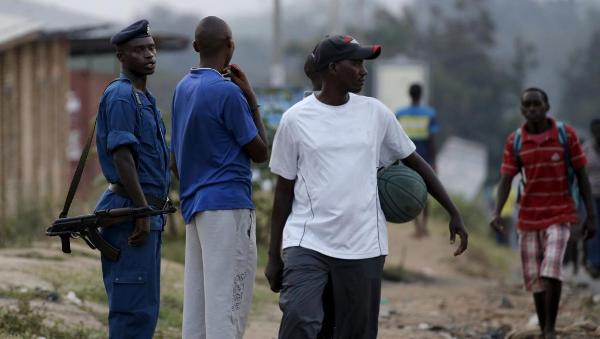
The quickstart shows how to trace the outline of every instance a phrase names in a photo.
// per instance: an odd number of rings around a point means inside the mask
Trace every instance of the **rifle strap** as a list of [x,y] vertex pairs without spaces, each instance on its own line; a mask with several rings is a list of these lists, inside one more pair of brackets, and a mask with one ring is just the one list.
[[[79,184],[91,146],[95,131],[97,120],[95,118],[89,133],[85,146],[81,154],[79,161],[72,179],[70,185],[68,193],[62,210],[58,218],[66,218]],[[118,81],[118,78],[110,82],[105,89],[106,90],[113,82]]]
[[66,218],[79,184],[85,165],[91,146],[95,131],[96,123],[96,119],[94,119],[94,122],[89,133],[85,146],[80,157],[79,161],[72,179],[70,185],[68,193],[62,210],[58,218]]

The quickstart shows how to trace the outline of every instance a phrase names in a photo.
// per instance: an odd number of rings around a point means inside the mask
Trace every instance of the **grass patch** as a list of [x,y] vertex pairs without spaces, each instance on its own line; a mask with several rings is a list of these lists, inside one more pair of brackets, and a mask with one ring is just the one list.
[[23,258],[28,259],[42,260],[53,261],[64,261],[66,256],[62,255],[56,255],[50,256],[44,255],[44,254],[37,251],[30,251],[32,252],[20,253],[15,255],[15,257]]
[[476,277],[486,277],[505,276],[510,273],[515,264],[519,262],[518,251],[496,244],[495,241],[487,236],[475,233],[469,236],[469,246],[467,251],[463,255],[466,260],[458,260],[455,262],[456,268],[459,272]]
[[18,247],[31,244],[32,241],[43,237],[45,227],[50,225],[51,215],[51,208],[47,205],[43,207],[38,206],[23,208],[14,215],[6,219],[0,226],[0,247]]
[[106,304],[106,295],[102,280],[99,261],[98,263],[86,269],[81,268],[73,270],[55,270],[39,272],[39,275],[45,280],[51,283],[55,290],[62,295],[66,295],[69,291],[73,291],[82,301],[90,301],[95,303]]
[[179,332],[181,328],[183,311],[183,301],[179,295],[175,295],[170,293],[168,294],[163,293],[161,300],[159,316],[159,329],[164,332],[171,332],[174,330]]
[[162,258],[167,259],[184,265],[185,253],[185,235],[174,237],[163,234],[162,246],[161,254]]
[[434,281],[434,279],[423,273],[406,269],[402,266],[386,266],[383,271],[382,278],[384,280],[393,282],[414,283],[429,283]]
[[39,337],[69,339],[90,338],[104,338],[105,334],[101,332],[85,328],[81,323],[75,326],[67,326],[64,322],[58,321],[53,322],[45,321],[44,308],[31,308],[29,301],[26,297],[18,300],[18,304],[16,308],[7,308],[9,307],[0,308],[0,337],[5,338],[35,338]]
[[14,287],[7,289],[0,289],[0,298],[21,300],[30,301],[34,299],[46,300],[51,301],[59,301],[60,297],[57,292],[53,291],[44,290],[40,288],[31,289],[19,289]]

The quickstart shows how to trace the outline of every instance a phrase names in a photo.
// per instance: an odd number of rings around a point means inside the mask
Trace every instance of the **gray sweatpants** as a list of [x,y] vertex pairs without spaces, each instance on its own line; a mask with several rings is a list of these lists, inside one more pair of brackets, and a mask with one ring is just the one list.
[[[382,274],[385,256],[356,260],[348,260],[329,257],[315,251],[299,247],[290,247],[283,250],[284,269],[283,286],[280,297],[280,307],[283,313],[278,339],[314,339],[318,338],[353,339],[376,339],[378,330],[378,321]],[[324,318],[334,322],[323,327]],[[324,294],[329,283],[330,291]]]
[[183,339],[241,339],[244,332],[248,314],[250,310],[256,269],[256,255],[255,216],[254,211],[246,209],[228,210],[207,211],[196,214],[190,224],[186,225],[186,241],[184,287],[183,324],[182,335]]

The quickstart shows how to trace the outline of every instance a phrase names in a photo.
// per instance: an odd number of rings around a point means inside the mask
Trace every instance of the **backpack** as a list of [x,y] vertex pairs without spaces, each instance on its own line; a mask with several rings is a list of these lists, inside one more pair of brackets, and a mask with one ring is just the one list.
[[[557,121],[556,123],[558,130],[558,135],[559,143],[563,146],[564,152],[564,158],[566,163],[567,177],[567,183],[569,192],[574,202],[576,210],[580,201],[579,196],[579,188],[576,176],[575,171],[572,165],[568,141],[568,135],[566,131],[565,124],[561,121]],[[521,179],[519,184],[517,201],[520,201],[521,192],[524,188],[526,178],[525,177],[520,154],[522,144],[521,139],[521,127],[514,131],[513,150],[517,164],[521,173]]]

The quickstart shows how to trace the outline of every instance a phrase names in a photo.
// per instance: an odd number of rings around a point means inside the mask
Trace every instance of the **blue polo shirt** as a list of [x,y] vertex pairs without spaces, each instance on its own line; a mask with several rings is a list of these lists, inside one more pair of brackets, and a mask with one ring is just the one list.
[[420,155],[427,161],[431,163],[433,155],[429,154],[429,147],[430,137],[438,132],[440,127],[437,122],[435,109],[425,106],[413,106],[411,105],[396,112],[396,117],[409,137],[414,143],[416,147],[416,152]]
[[176,86],[172,104],[172,150],[176,157],[180,181],[180,195],[182,215],[188,224],[196,213],[208,210],[243,209],[254,209],[251,197],[251,176],[250,159],[242,147],[255,138],[258,132],[253,120],[250,108],[240,88],[213,69],[193,69]]
[[162,198],[167,196],[170,180],[168,169],[168,150],[165,139],[165,126],[160,112],[156,105],[155,99],[149,91],[144,92],[134,91],[131,82],[122,76],[107,87],[101,99],[97,119],[96,141],[98,156],[102,171],[108,182],[113,183],[120,183],[120,179],[117,173],[112,157],[112,152],[122,146],[129,146],[136,162],[137,172],[142,190],[146,194]]

